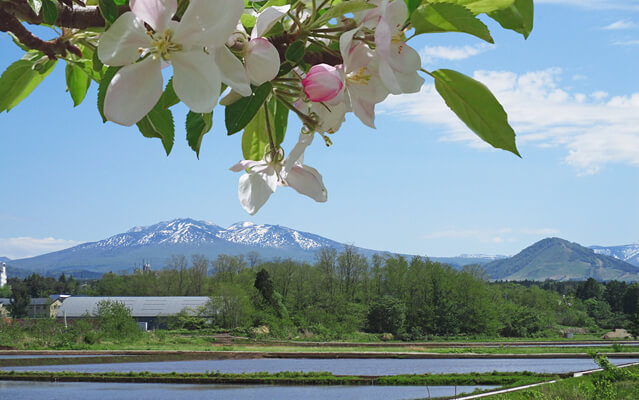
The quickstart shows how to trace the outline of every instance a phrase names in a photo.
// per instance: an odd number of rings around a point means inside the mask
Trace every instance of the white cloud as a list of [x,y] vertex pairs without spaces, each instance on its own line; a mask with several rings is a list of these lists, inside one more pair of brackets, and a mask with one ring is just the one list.
[[625,19],[627,20],[619,20],[612,23],[608,25],[603,28],[605,30],[620,30],[636,28],[638,26],[633,21],[629,20]]
[[0,238],[0,256],[5,256],[14,259],[26,258],[64,249],[80,244],[80,242],[70,240],[51,238],[42,238],[42,239],[27,237],[18,237],[14,238]]
[[464,46],[426,46],[419,52],[423,63],[428,64],[438,60],[451,60],[456,61],[463,60],[495,48],[495,46],[491,46],[485,43],[481,43],[473,46],[468,45]]
[[[564,161],[577,169],[580,175],[596,173],[599,169],[609,163],[620,163],[639,166],[639,97],[639,93],[607,99],[606,92],[596,92],[588,96],[578,93],[572,93],[560,85],[561,71],[558,67],[519,75],[513,72],[493,71],[476,71],[474,78],[486,84],[508,111],[509,121],[517,133],[517,142],[524,155],[526,146],[537,146],[543,148],[564,148],[567,153]],[[477,148],[490,148],[475,135],[450,111],[431,84],[424,86],[421,92],[416,94],[391,97],[382,104],[381,110],[425,124],[444,126],[442,140],[464,142]]]
[[635,0],[535,0],[535,5],[540,4],[556,4],[571,5],[589,9],[611,9],[634,10],[639,10],[639,1]]

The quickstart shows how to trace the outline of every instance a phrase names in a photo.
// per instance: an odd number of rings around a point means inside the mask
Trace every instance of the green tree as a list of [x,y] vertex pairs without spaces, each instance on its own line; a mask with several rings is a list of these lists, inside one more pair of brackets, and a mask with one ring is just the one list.
[[117,340],[122,340],[139,337],[141,332],[131,314],[131,310],[122,302],[110,300],[102,300],[97,303],[93,316],[96,317],[101,332],[105,338]]
[[14,318],[21,318],[26,316],[27,314],[28,307],[30,303],[30,298],[27,286],[24,282],[17,278],[11,278],[8,280],[8,284],[11,288],[11,294],[9,308],[10,315]]
[[627,288],[627,284],[625,282],[613,280],[606,283],[606,286],[604,291],[603,298],[610,306],[612,312],[623,312],[623,297],[625,292]]
[[367,331],[375,333],[392,333],[396,335],[403,330],[406,315],[405,314],[405,305],[399,300],[391,296],[383,296],[383,297],[375,300],[370,307],[367,317]]
[[589,277],[587,280],[579,284],[576,290],[576,296],[582,300],[585,300],[593,298],[598,299],[602,299],[603,290],[603,286],[594,279]]

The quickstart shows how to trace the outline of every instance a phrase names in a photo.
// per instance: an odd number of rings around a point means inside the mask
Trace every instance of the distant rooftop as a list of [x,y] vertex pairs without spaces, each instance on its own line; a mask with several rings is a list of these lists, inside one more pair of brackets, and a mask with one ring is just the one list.
[[97,309],[98,302],[105,300],[117,301],[123,303],[126,307],[130,308],[132,317],[154,317],[175,315],[187,307],[197,311],[198,307],[203,306],[209,301],[209,297],[202,296],[160,297],[74,297],[65,298],[58,312],[57,317],[82,317],[87,314],[92,315]]

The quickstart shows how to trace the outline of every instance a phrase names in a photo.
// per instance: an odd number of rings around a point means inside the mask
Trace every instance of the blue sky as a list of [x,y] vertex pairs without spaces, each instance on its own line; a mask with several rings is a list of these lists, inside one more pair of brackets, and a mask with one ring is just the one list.
[[[113,235],[133,227],[184,216],[211,221],[223,226],[242,221],[283,225],[364,247],[429,256],[450,256],[462,253],[513,254],[543,237],[557,236],[586,245],[622,245],[639,241],[639,0],[536,0],[535,28],[528,40],[487,20],[497,45],[486,45],[476,38],[459,34],[424,35],[410,42],[421,54],[425,69],[452,68],[476,77],[490,87],[503,104],[516,131],[521,158],[487,148],[460,124],[435,94],[429,80],[420,94],[391,98],[378,107],[377,130],[368,129],[351,116],[334,137],[331,149],[316,140],[306,153],[305,162],[322,172],[330,200],[322,205],[281,187],[255,217],[248,216],[236,200],[238,175],[227,169],[241,158],[240,135],[226,137],[221,106],[215,110],[215,127],[205,138],[199,161],[187,146],[183,127],[186,108],[176,109],[177,138],[172,154],[167,159],[159,140],[144,139],[135,129],[102,123],[95,108],[96,88],[92,88],[85,102],[75,109],[65,89],[62,63],[28,99],[0,119],[0,254],[15,258],[30,256]],[[0,70],[22,56],[4,33],[0,38]],[[292,122],[284,148],[290,148],[296,140],[299,124]]]

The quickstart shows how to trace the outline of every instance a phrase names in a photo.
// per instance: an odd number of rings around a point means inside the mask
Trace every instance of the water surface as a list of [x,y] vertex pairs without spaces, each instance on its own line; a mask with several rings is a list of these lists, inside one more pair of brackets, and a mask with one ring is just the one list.
[[0,382],[0,400],[84,400],[88,399],[95,400],[172,400],[177,399],[202,400],[262,400],[266,399],[317,400],[335,399],[354,400],[386,400],[417,399],[450,396],[464,392],[469,393],[477,388],[486,389],[496,388],[493,386],[444,386],[436,387],[414,386],[283,386],[261,385],[213,385],[149,384],[109,383],[57,383],[35,382]]
[[[261,359],[239,360],[204,360],[106,364],[60,365],[13,367],[4,367],[3,370],[29,371],[65,371],[88,372],[107,372],[111,371],[126,372],[132,371],[137,372],[149,371],[155,373],[179,372],[202,373],[209,371],[217,371],[225,373],[296,371],[309,372],[327,371],[337,375],[396,375],[405,374],[490,372],[494,371],[507,372],[528,371],[542,373],[558,373],[580,371],[598,367],[591,359],[563,359]],[[611,362],[618,365],[638,361],[635,359],[610,359]]]

